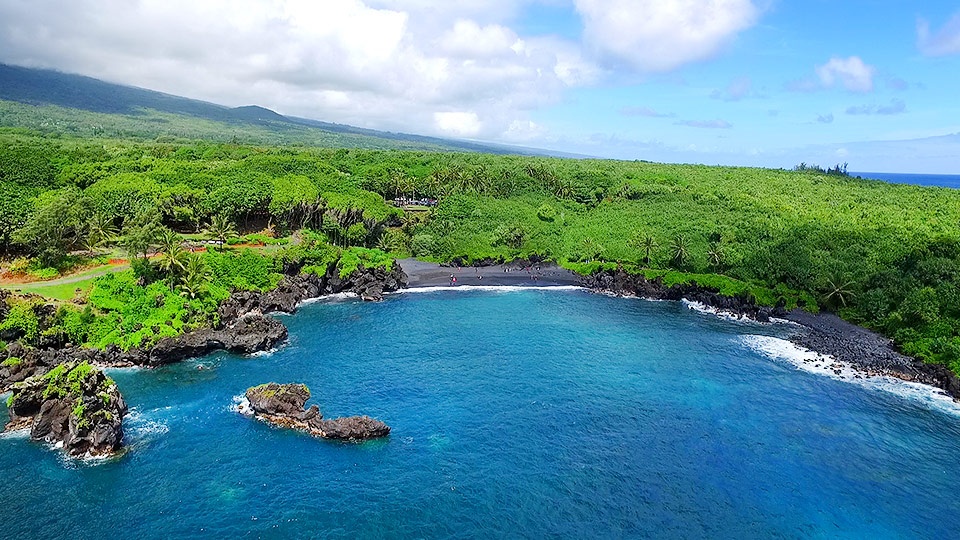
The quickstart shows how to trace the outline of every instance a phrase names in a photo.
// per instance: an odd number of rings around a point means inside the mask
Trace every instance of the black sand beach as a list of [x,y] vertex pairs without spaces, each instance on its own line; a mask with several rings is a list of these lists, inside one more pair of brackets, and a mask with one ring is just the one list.
[[[531,263],[516,262],[491,266],[473,267],[442,266],[438,264],[420,261],[415,259],[404,259],[399,261],[401,267],[408,277],[408,286],[412,288],[458,286],[525,286],[529,287],[578,286],[582,284],[578,275],[553,263]],[[456,282],[452,283],[451,276],[456,277]]]

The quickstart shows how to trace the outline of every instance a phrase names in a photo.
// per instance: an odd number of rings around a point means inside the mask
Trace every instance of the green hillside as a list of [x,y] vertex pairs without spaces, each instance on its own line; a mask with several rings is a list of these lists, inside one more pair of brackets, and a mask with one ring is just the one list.
[[[281,236],[302,228],[314,229],[328,245],[374,248],[441,261],[545,257],[582,269],[620,263],[641,272],[670,273],[669,281],[715,281],[724,291],[750,291],[764,302],[805,300],[808,308],[823,307],[889,335],[907,353],[960,368],[960,192],[855,179],[809,171],[792,171],[415,151],[271,147],[216,143],[133,142],[62,138],[8,132],[0,135],[1,247],[6,253],[32,255],[39,265],[61,266],[67,251],[80,248],[103,222],[129,238],[151,216],[161,225],[185,233],[207,228],[220,218],[249,233],[270,226]],[[400,196],[439,198],[439,206],[429,211],[404,213],[384,201]]]
[[51,71],[0,64],[0,126],[25,129],[51,136],[65,135],[86,138],[117,138],[143,141],[184,139],[264,145],[293,145],[318,147],[464,151],[475,151],[493,153],[542,154],[542,151],[379,131],[307,119],[284,116],[258,105],[233,108],[144,89],[110,83],[87,77]]

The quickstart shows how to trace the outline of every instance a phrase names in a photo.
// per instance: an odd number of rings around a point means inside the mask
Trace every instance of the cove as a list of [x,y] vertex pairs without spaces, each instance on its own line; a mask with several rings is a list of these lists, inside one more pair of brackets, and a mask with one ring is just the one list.
[[[396,294],[375,305],[347,299],[314,303],[283,319],[290,332],[290,342],[274,353],[246,358],[222,353],[160,369],[111,371],[132,410],[126,429],[130,451],[119,459],[98,463],[72,462],[42,445],[17,437],[0,439],[0,468],[4,489],[0,526],[1,537],[142,538],[199,537],[769,537],[960,537],[960,503],[952,494],[960,469],[960,417],[916,399],[799,370],[756,346],[754,336],[783,337],[790,327],[729,321],[688,310],[683,304],[615,298],[573,290],[471,290]],[[388,439],[360,444],[333,443],[270,427],[235,413],[235,402],[247,387],[269,381],[306,383],[326,417],[365,414],[384,420],[394,429]]]

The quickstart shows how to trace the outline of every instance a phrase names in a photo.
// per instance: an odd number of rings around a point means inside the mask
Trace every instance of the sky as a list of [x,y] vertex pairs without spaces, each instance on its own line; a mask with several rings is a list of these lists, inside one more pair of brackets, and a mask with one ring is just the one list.
[[847,162],[852,171],[960,173],[960,1],[845,0],[0,0],[0,62],[61,70],[231,106],[260,105],[285,114],[375,129],[492,142],[618,159],[791,168],[801,162],[827,166]]

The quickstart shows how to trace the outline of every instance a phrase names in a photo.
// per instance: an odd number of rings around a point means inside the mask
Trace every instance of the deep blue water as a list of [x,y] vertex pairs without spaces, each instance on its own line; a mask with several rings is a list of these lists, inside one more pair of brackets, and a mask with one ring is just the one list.
[[[311,304],[285,320],[291,331],[291,343],[271,355],[247,358],[221,354],[164,369],[113,372],[133,410],[127,426],[131,452],[116,460],[94,465],[65,461],[56,451],[23,438],[0,438],[0,538],[375,537],[590,537],[767,537],[960,538],[960,501],[955,490],[960,473],[960,418],[896,394],[812,374],[761,354],[745,344],[744,334],[784,335],[788,327],[729,322],[673,304],[619,299],[575,291],[463,292],[400,294],[378,304],[347,302]],[[270,427],[235,413],[231,404],[248,386],[270,381],[307,383],[325,416],[369,413],[394,427],[389,439],[362,444],[333,443]]]
[[892,183],[911,184],[925,186],[948,187],[946,188],[960,189],[960,175],[950,175],[940,174],[936,175],[924,174],[884,173],[850,173],[854,176],[859,176],[863,178],[881,180]]

